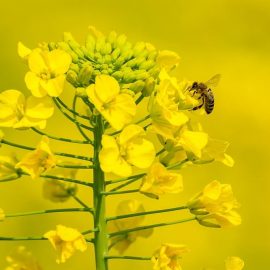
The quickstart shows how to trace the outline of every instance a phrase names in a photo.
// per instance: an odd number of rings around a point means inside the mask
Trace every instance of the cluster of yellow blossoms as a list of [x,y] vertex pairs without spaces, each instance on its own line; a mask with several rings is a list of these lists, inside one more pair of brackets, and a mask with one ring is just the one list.
[[[85,45],[79,45],[69,33],[64,33],[64,41],[46,43],[32,50],[19,43],[18,48],[19,56],[27,63],[29,70],[25,76],[25,82],[32,95],[26,98],[20,91],[12,89],[0,92],[0,127],[20,129],[30,128],[37,133],[44,135],[36,148],[25,147],[6,141],[4,135],[0,130],[0,142],[31,151],[19,160],[13,156],[0,156],[0,181],[6,181],[27,175],[34,179],[41,177],[45,179],[43,190],[44,197],[54,202],[64,202],[76,194],[78,182],[95,188],[92,183],[75,180],[80,163],[59,160],[56,156],[63,154],[52,151],[49,144],[49,138],[56,139],[56,137],[48,135],[37,129],[45,129],[47,121],[54,114],[54,105],[61,109],[63,105],[72,116],[64,113],[77,127],[86,140],[79,143],[88,143],[96,148],[98,164],[94,164],[95,159],[87,159],[94,163],[87,167],[95,170],[100,169],[105,176],[111,174],[122,177],[114,182],[141,179],[139,188],[135,191],[156,199],[167,194],[177,194],[183,191],[183,179],[178,170],[187,165],[208,163],[216,160],[228,166],[233,166],[234,160],[226,153],[228,142],[210,138],[195,119],[194,114],[204,114],[204,108],[194,111],[203,102],[189,92],[192,82],[184,80],[180,81],[169,74],[179,63],[180,57],[175,53],[167,50],[159,51],[150,43],[139,42],[134,45],[127,41],[125,36],[111,32],[107,37],[93,28],[89,28],[92,33],[87,37]],[[239,205],[234,196],[230,185],[212,181],[199,193],[187,202],[181,209],[188,209],[192,216],[191,220],[195,220],[203,226],[218,228],[236,226],[241,223],[241,217],[236,211]],[[150,237],[154,227],[165,226],[161,224],[139,227],[146,215],[157,211],[147,212],[141,203],[135,200],[126,200],[119,203],[115,219],[108,220],[108,236],[110,236],[110,247],[114,247],[122,255],[138,237]],[[48,239],[57,253],[57,263],[63,263],[77,250],[84,252],[87,248],[85,236],[76,229],[58,225],[55,230],[45,233],[43,237]],[[156,251],[151,258],[154,270],[182,270],[179,258],[189,250],[186,246],[165,243]],[[22,246],[7,260],[11,264],[6,270],[24,269],[29,270],[37,270],[41,269],[31,254]],[[88,116],[80,115],[75,108],[71,109],[59,99],[67,81],[75,88],[74,100],[79,98],[88,110]],[[94,132],[97,117],[102,117],[102,131],[100,145],[96,145],[81,129],[82,127]],[[237,257],[230,257],[226,262],[226,270],[241,270],[245,264]],[[140,102],[144,99],[148,102],[147,115],[142,119],[138,120]],[[161,150],[157,151],[153,141],[153,136],[157,137]],[[87,119],[87,126],[79,122],[75,116]],[[0,208],[0,222],[5,219],[5,212]],[[86,159],[80,156],[65,154],[69,157]],[[133,171],[143,172],[134,176]],[[63,141],[73,141],[62,137]],[[46,175],[49,170],[52,174]]]

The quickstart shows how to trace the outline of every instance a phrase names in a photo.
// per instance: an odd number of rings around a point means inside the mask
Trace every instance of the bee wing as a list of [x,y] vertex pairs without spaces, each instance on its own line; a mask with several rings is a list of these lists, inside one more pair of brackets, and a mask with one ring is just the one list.
[[221,76],[220,74],[217,74],[215,75],[206,82],[204,83],[209,87],[216,87],[218,84],[220,80]]

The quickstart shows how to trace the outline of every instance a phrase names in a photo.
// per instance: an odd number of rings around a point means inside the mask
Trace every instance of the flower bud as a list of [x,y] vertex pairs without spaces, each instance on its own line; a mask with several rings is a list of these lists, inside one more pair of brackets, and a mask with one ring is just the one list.
[[154,90],[155,88],[156,83],[155,82],[154,78],[150,77],[147,79],[146,79],[144,88],[142,89],[142,93],[146,98],[146,96],[150,96]]
[[91,65],[87,65],[82,68],[81,69],[78,75],[78,79],[77,79],[80,84],[83,85],[88,86],[93,74],[94,69],[93,68]]
[[66,80],[70,83],[75,87],[79,86],[78,85],[77,81],[77,77],[78,77],[76,72],[72,70],[69,70],[68,73],[67,71]]
[[145,43],[143,42],[137,42],[134,47],[133,50],[133,54],[134,56],[138,56],[145,48]]
[[135,93],[141,92],[144,88],[145,84],[145,82],[141,80],[139,80],[135,82],[130,85],[129,89],[133,91]]
[[76,96],[81,97],[81,98],[88,97],[86,91],[87,90],[83,87],[79,87],[77,88],[76,89]]
[[95,51],[95,46],[96,42],[95,38],[91,35],[88,35],[86,39],[85,45],[88,52],[90,53]]

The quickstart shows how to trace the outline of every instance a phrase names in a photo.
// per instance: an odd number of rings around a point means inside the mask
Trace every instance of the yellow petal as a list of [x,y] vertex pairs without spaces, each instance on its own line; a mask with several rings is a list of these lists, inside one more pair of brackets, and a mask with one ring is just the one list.
[[202,132],[197,132],[186,130],[184,130],[181,136],[181,137],[177,143],[177,145],[179,145],[183,147],[187,152],[191,152],[192,153],[196,156],[200,158],[202,154],[201,155],[202,150],[206,145],[208,140],[208,136],[206,133]]
[[28,57],[28,63],[30,71],[31,71],[34,73],[39,74],[48,70],[48,65],[47,67],[46,59],[48,52],[36,50],[33,50],[29,56]]
[[126,151],[127,155],[126,160],[131,164],[139,168],[144,169],[150,167],[153,162],[155,158],[155,153],[156,155],[155,149],[153,143],[145,139],[140,138],[132,140],[129,144]]
[[145,136],[145,132],[143,128],[141,126],[133,124],[129,125],[123,129],[119,136],[119,143],[120,145],[124,145],[126,144],[130,141],[138,137],[140,137]]
[[53,114],[54,110],[54,106],[52,101],[51,98],[47,97],[48,96],[41,98],[37,98],[32,96],[27,99],[26,103],[25,116],[26,116],[37,119],[46,119],[50,118]]
[[72,59],[70,55],[66,52],[62,50],[56,49],[57,50],[50,51],[48,54],[48,65],[50,68],[50,72],[51,72],[56,75],[61,75],[67,72],[72,61]]
[[40,80],[40,84],[42,88],[49,96],[53,97],[57,97],[61,94],[64,89],[65,77],[65,75],[60,75],[55,78],[47,80]]
[[47,93],[40,85],[40,83],[41,79],[34,73],[30,71],[26,73],[25,78],[25,82],[27,87],[31,92],[33,96],[38,97],[43,97],[47,95]]
[[160,51],[159,54],[157,58],[157,62],[161,67],[167,69],[165,70],[170,70],[174,67],[178,65],[180,61],[180,58],[178,54],[172,51],[166,50],[162,50],[164,51]]
[[18,42],[17,48],[18,54],[21,58],[25,60],[26,59],[27,59],[30,54],[32,51],[32,50],[25,46],[22,42]]

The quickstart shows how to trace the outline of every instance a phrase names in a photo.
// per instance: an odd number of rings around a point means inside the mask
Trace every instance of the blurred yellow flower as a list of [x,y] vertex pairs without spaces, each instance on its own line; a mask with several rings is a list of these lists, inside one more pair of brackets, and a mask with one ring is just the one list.
[[161,247],[157,250],[155,252],[152,258],[153,266],[153,270],[181,270],[182,268],[179,261],[183,254],[188,252],[190,250],[184,245],[179,245],[166,243],[161,245]]
[[15,166],[18,161],[15,155],[11,154],[11,155],[0,156],[0,178],[6,177],[7,176],[15,174],[16,172]]
[[227,166],[231,167],[234,165],[234,161],[232,157],[225,153],[229,145],[229,143],[225,141],[214,139],[209,138],[208,142],[206,146],[203,150],[202,156],[202,160],[209,160],[213,159],[222,163]]
[[186,115],[183,111],[179,109],[179,104],[184,102],[185,97],[178,85],[176,78],[170,77],[163,69],[160,73],[160,84],[155,95],[154,94],[150,97],[148,108],[152,121],[152,126],[155,132],[163,136],[163,137],[172,139],[174,129],[183,126],[188,121],[188,117]]
[[226,270],[242,270],[244,267],[244,261],[238,257],[228,257],[225,262]]
[[[46,179],[43,184],[43,197],[53,202],[64,202],[68,200],[72,195],[72,194],[76,194],[77,190],[77,185],[73,183],[70,183],[59,180],[50,179]],[[70,178],[75,179],[78,171],[78,169],[58,168],[53,168],[50,174],[60,177]],[[79,163],[71,162],[65,162],[65,164],[67,164],[74,165]]]
[[234,197],[231,186],[228,184],[222,184],[216,180],[206,185],[202,192],[198,194],[188,202],[188,206],[190,210],[193,214],[197,215],[197,219],[200,224],[205,226],[222,227],[227,227],[236,226],[241,224],[241,217],[234,209],[238,208],[239,204]]
[[156,60],[158,65],[162,68],[164,68],[169,71],[170,70],[176,67],[179,63],[181,58],[180,57],[178,54],[172,51],[167,50],[163,50],[159,52]]
[[95,80],[95,84],[91,84],[86,90],[89,100],[93,103],[96,108],[109,123],[113,128],[117,130],[121,130],[125,125],[130,123],[133,119],[136,113],[136,105],[134,100],[132,96],[126,93],[120,93],[120,87],[116,79],[108,75],[98,75]]
[[5,214],[3,210],[3,209],[0,208],[0,221],[3,221],[5,218]]
[[54,105],[49,97],[38,98],[31,96],[26,99],[22,93],[16,90],[5,90],[0,95],[0,112],[1,110],[0,119],[0,126],[5,127],[21,128],[38,127],[42,129],[46,128],[46,123],[47,119],[53,115],[54,109]]
[[[43,50],[39,50],[35,49],[28,56],[28,64],[30,71],[26,73],[25,80],[26,84],[28,88],[32,93],[33,96],[38,97],[43,97],[47,95],[54,97],[58,97],[62,92],[64,87],[65,77],[65,73],[67,72],[72,61],[72,59],[70,55],[64,51],[57,49],[50,51]],[[23,54],[23,52],[20,53]]]
[[[141,237],[148,238],[152,233],[154,229],[148,229],[144,230],[136,231],[121,235],[111,238],[111,244],[120,254],[124,253],[127,248],[134,242],[136,241],[137,237]],[[144,216],[136,216],[138,217],[133,217],[122,219],[110,221],[108,225],[108,229],[110,233],[125,230],[139,226],[144,220]],[[143,206],[139,201],[135,200],[126,200],[119,203],[117,209],[116,214],[117,216],[122,215],[144,212],[145,210]]]
[[155,158],[155,149],[153,143],[145,139],[145,132],[141,126],[135,125],[130,125],[125,127],[117,138],[112,137],[114,136],[103,135],[102,140],[102,148],[99,155],[100,162],[102,170],[107,173],[111,172],[117,175],[122,176],[130,176],[132,173],[132,165],[138,168],[143,169],[150,167],[153,162]]
[[48,239],[57,253],[57,257],[56,262],[59,263],[64,263],[67,259],[71,257],[76,250],[78,250],[82,252],[86,251],[87,247],[87,245],[86,241],[81,233],[75,229],[66,227],[62,225],[57,225],[56,230],[53,230],[48,232],[44,234],[44,237]]
[[147,174],[143,179],[141,189],[140,187],[140,192],[145,194],[151,197],[157,198],[161,195],[165,194],[170,193],[174,194],[183,191],[183,185],[182,176],[178,173],[171,172],[164,166],[160,163],[154,163],[150,168]]
[[20,246],[16,248],[16,249],[13,253],[6,258],[8,263],[11,264],[4,270],[40,270],[42,269],[35,258],[34,257],[31,252],[26,249],[26,247],[22,246]]
[[15,167],[20,169],[24,172],[29,174],[33,179],[38,177],[44,172],[52,168],[56,165],[56,160],[49,146],[49,139],[43,135],[42,139],[38,145],[36,149],[25,155],[21,161],[17,163]]

